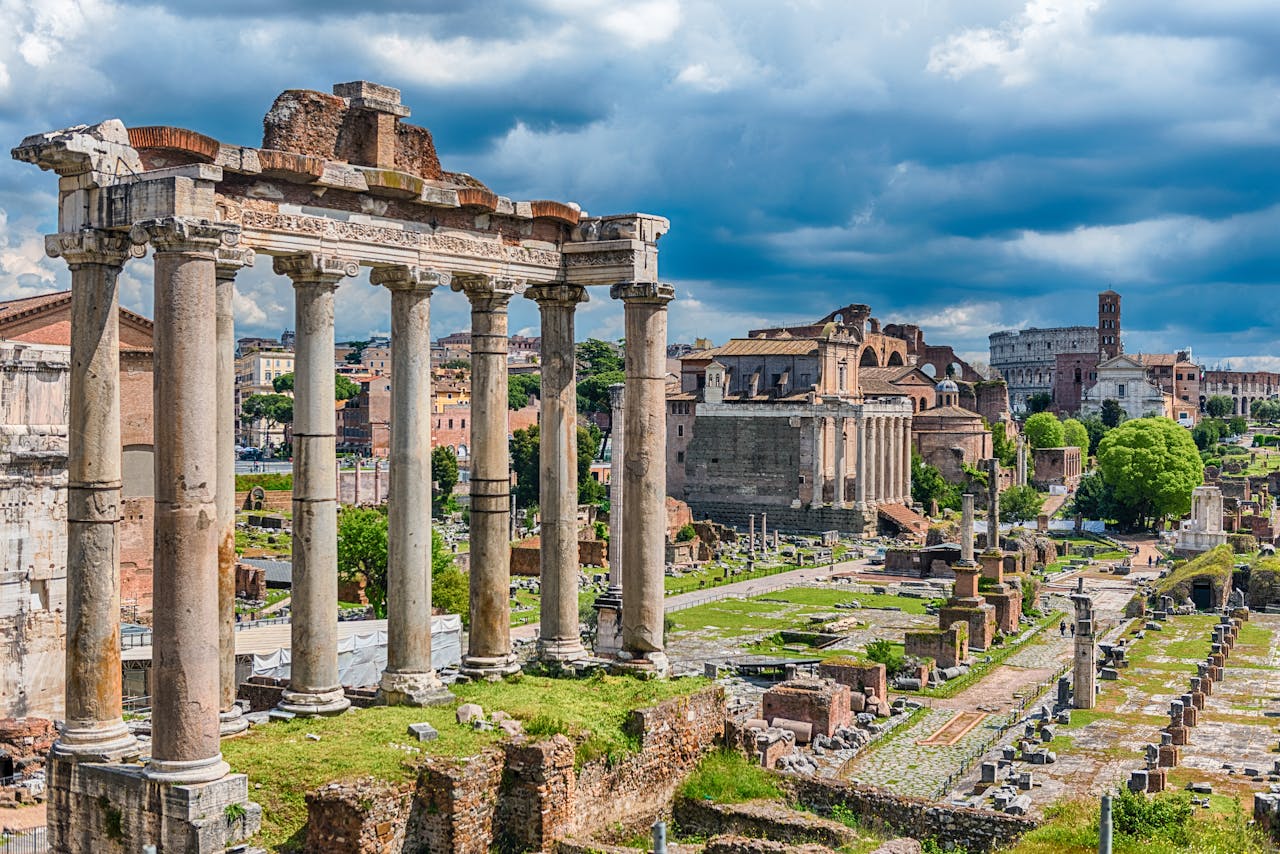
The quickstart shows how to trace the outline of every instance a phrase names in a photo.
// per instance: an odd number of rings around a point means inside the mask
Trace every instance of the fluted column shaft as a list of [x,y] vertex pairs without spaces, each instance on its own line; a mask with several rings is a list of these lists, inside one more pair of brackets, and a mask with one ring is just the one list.
[[909,416],[903,419],[903,437],[902,441],[903,475],[902,492],[904,502],[910,503],[912,499],[911,487],[912,475],[912,443],[911,420]]
[[334,293],[341,280],[358,272],[357,263],[313,253],[274,258],[275,273],[291,277],[295,293],[294,427],[293,438],[294,473],[292,506],[294,521],[291,591],[291,667],[289,687],[283,692],[280,708],[302,716],[340,713],[349,706],[339,681],[337,657],[337,563],[336,474],[334,392]]
[[867,451],[869,426],[866,417],[860,414],[856,417],[855,424],[856,442],[855,451],[856,455],[855,502],[860,509],[864,509],[868,499],[868,455]]
[[576,521],[578,496],[574,316],[577,304],[587,300],[586,288],[576,285],[540,285],[529,288],[526,295],[538,303],[541,319],[542,356],[539,491],[541,522],[540,575],[541,603],[538,655],[545,662],[565,662],[586,657],[579,630],[578,603],[579,566]]
[[120,630],[119,524],[121,517],[121,447],[119,383],[118,278],[132,246],[127,238],[104,231],[87,229],[46,238],[47,255],[64,258],[71,270],[71,359],[69,380],[66,681],[65,686],[65,725],[54,748],[57,753],[113,760],[136,751],[136,743],[122,720]]
[[471,453],[470,490],[470,619],[467,653],[461,665],[471,675],[511,673],[518,669],[512,650],[510,628],[510,472],[508,438],[508,308],[511,297],[525,289],[524,281],[483,276],[454,276],[452,288],[464,291],[471,304],[471,356],[472,372],[470,441]]
[[974,494],[966,492],[962,494],[961,553],[961,561],[967,566],[975,566],[974,557]]
[[611,456],[609,495],[610,499],[609,586],[610,592],[616,595],[621,593],[623,582],[622,576],[625,506],[625,498],[623,494],[625,441],[624,412],[626,387],[624,383],[616,383],[609,387],[611,410],[610,450]]
[[219,534],[218,559],[219,660],[220,664],[220,734],[225,737],[245,730],[249,726],[236,703],[235,612],[235,431],[236,427],[235,388],[234,279],[240,269],[254,262],[254,250],[220,247],[216,251],[215,321],[217,345],[216,363],[217,385],[216,397],[217,417],[217,474],[216,501]]
[[625,460],[623,490],[626,513],[624,518],[623,599],[623,650],[664,670],[664,582],[666,527],[666,480],[665,459],[666,439],[665,394],[667,330],[667,305],[675,295],[672,286],[658,283],[630,282],[612,286],[611,297],[623,300],[626,338]]
[[833,503],[836,508],[843,508],[845,504],[846,465],[845,461],[846,455],[846,421],[844,417],[838,416],[834,420],[835,435],[834,440],[834,484]]
[[388,569],[386,598],[388,625],[387,663],[379,684],[382,697],[390,705],[421,705],[450,699],[432,667],[431,626],[431,602],[432,494],[431,452],[430,297],[436,285],[449,283],[447,274],[423,268],[398,266],[374,269],[370,282],[385,286],[391,291],[390,476],[388,504]]
[[824,417],[815,415],[812,421],[813,434],[812,465],[812,486],[811,507],[820,507],[823,503],[823,473],[824,469],[823,438],[823,429]]
[[229,771],[220,754],[221,662],[219,639],[219,556],[217,431],[209,429],[218,423],[217,358],[216,301],[216,253],[228,228],[201,221],[175,217],[136,225],[134,231],[147,236],[155,249],[154,343],[155,473],[152,704],[152,751],[147,776],[168,782],[192,783],[216,780]]

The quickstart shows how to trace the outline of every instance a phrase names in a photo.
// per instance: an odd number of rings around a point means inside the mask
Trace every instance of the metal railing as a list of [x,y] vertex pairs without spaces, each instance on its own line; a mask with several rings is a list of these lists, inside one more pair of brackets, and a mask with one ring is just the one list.
[[15,833],[6,832],[0,835],[0,851],[4,854],[46,854],[50,849],[47,830],[46,826],[42,826]]

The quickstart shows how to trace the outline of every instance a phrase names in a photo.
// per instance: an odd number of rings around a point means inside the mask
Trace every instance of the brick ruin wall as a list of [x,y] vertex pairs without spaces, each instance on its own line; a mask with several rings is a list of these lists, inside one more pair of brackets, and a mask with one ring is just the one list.
[[327,785],[308,795],[307,850],[316,854],[378,854],[421,850],[484,854],[492,850],[547,850],[555,840],[621,825],[628,829],[643,830],[666,809],[678,785],[721,734],[725,713],[724,689],[713,686],[689,696],[670,700],[650,709],[633,711],[625,728],[639,738],[638,751],[612,764],[605,758],[591,760],[575,769],[576,746],[563,735],[540,741],[515,740],[486,749],[468,760],[436,757],[424,761],[414,790],[368,779]]

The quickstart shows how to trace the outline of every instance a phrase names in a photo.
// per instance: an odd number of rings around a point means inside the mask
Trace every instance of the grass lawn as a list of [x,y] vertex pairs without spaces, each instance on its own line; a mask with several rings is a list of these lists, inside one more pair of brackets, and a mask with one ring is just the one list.
[[[866,609],[877,609],[896,608],[906,613],[921,615],[926,614],[926,605],[929,600],[883,594],[854,592],[850,590],[830,589],[807,587],[798,587],[763,595],[760,600],[782,601],[797,604],[830,608],[840,604],[856,600]],[[857,609],[851,609],[849,613],[856,613]]]
[[[263,829],[253,842],[272,851],[301,851],[306,814],[305,793],[331,781],[368,776],[395,782],[412,780],[421,753],[466,758],[498,740],[499,733],[478,731],[455,723],[455,705],[424,708],[382,707],[351,710],[340,717],[270,723],[222,744],[223,755],[235,771],[249,774],[251,798],[263,805]],[[542,733],[565,732],[579,741],[579,760],[621,755],[636,748],[633,739],[622,731],[630,710],[651,706],[672,697],[687,695],[710,684],[704,679],[647,680],[600,675],[587,680],[560,680],[525,675],[498,683],[473,683],[454,687],[458,702],[478,702],[487,714],[500,709]],[[441,733],[438,740],[421,745],[406,734],[409,723],[430,722]],[[306,734],[320,735],[320,741],[307,740]]]

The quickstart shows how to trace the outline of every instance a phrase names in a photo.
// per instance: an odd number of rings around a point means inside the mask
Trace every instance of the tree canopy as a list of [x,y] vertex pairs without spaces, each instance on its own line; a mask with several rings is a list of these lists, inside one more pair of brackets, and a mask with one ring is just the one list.
[[625,376],[623,370],[605,372],[589,376],[579,382],[577,386],[577,404],[579,412],[609,412],[611,408],[609,386],[624,382]]
[[576,357],[579,377],[592,376],[607,372],[622,371],[624,367],[623,359],[618,346],[596,338],[590,338],[576,345]]
[[1100,418],[1104,425],[1109,428],[1115,428],[1126,419],[1126,413],[1120,405],[1118,401],[1114,399],[1104,399],[1101,406],[1101,411]]
[[1232,398],[1225,395],[1213,395],[1206,400],[1205,409],[1210,416],[1217,418],[1223,418],[1231,414],[1234,407]]
[[1032,448],[1058,448],[1063,446],[1065,439],[1064,427],[1055,414],[1048,412],[1039,412],[1030,416],[1023,425],[1023,432]]
[[1088,451],[1089,456],[1096,455],[1099,442],[1108,431],[1109,429],[1099,416],[1095,415],[1090,415],[1079,419],[1081,423],[1087,431],[1089,440]]
[[[510,444],[512,464],[517,480],[514,494],[517,504],[525,507],[538,504],[540,483],[539,464],[540,457],[539,424],[527,428],[514,431]],[[597,503],[603,500],[606,494],[605,486],[590,476],[590,467],[598,451],[602,434],[595,425],[583,426],[579,425],[576,434],[579,503]]]
[[451,497],[454,489],[459,479],[459,468],[457,455],[453,447],[446,445],[441,445],[432,449],[431,460],[431,472],[433,484],[433,503],[438,503]]
[[1280,419],[1280,401],[1272,400],[1256,400],[1251,403],[1250,410],[1250,415],[1257,421],[1268,423],[1272,423]]
[[1084,424],[1074,418],[1069,418],[1062,422],[1064,434],[1064,445],[1078,447],[1081,451],[1082,456],[1089,457],[1091,443],[1089,433]]
[[[339,577],[350,582],[362,577],[365,581],[365,593],[378,618],[385,618],[387,609],[388,520],[384,509],[365,507],[343,507],[338,518],[337,556]],[[448,613],[460,613],[466,621],[468,615],[468,594],[466,578],[456,567],[453,557],[438,531],[432,530],[432,606]]]
[[[360,385],[343,375],[335,373],[335,400],[349,400],[360,393]],[[272,380],[273,389],[278,393],[294,392],[294,372],[289,372],[278,376]]]
[[1016,465],[1016,445],[1007,435],[1005,422],[999,422],[991,426],[993,454],[1004,467],[1012,467]]
[[1011,522],[1018,523],[1036,519],[1042,510],[1045,499],[1035,488],[1028,486],[1012,486],[1002,492],[1000,498],[1000,515]]
[[1192,490],[1203,483],[1203,463],[1189,432],[1170,419],[1161,417],[1147,417],[1126,422],[1109,432],[1099,444],[1098,467],[1106,486],[1110,488],[1114,497],[1113,514],[1123,527],[1148,527],[1158,524],[1168,517],[1183,515],[1190,511]]
[[1027,411],[1034,414],[1046,411],[1051,406],[1053,401],[1052,396],[1049,392],[1037,392],[1028,396],[1027,401]]
[[538,397],[540,393],[540,374],[514,374],[509,377],[508,384],[508,407],[512,410],[521,409],[528,405],[531,397]]
[[929,513],[931,503],[936,501],[939,509],[960,509],[960,487],[947,481],[937,468],[925,462],[919,454],[913,451],[911,466],[911,487],[912,499],[926,508]]
[[265,420],[272,426],[291,423],[293,419],[293,399],[285,394],[255,394],[250,396],[243,401],[241,407],[241,420],[249,424],[261,420]]

